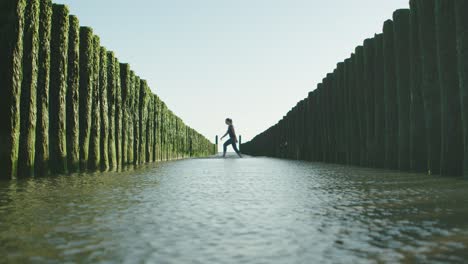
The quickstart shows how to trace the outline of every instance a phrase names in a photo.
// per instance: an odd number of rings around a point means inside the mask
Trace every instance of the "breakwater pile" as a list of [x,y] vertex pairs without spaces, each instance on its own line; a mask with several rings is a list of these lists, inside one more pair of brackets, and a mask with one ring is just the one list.
[[117,170],[129,165],[137,165],[149,162],[210,155],[215,153],[215,147],[209,140],[187,125],[169,109],[159,97],[151,92],[146,81],[138,76],[127,63],[120,63],[114,53],[101,46],[99,37],[88,27],[80,27],[78,17],[69,14],[67,6],[54,4],[49,0],[5,0],[0,3],[0,178],[7,179],[40,175],[103,170]]
[[241,146],[243,151],[248,154],[380,168],[458,176],[468,176],[468,15],[468,0],[411,0],[409,9],[395,10],[393,19],[385,21],[382,32],[364,41],[350,57],[339,63],[307,97],[299,102],[276,124]]

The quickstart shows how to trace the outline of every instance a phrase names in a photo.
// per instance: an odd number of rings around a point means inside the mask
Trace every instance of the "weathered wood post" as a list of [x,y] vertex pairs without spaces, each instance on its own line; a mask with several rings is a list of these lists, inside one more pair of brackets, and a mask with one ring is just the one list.
[[52,9],[52,4],[50,0],[40,0],[40,7],[39,30],[39,45],[38,58],[39,66],[38,71],[37,94],[37,115],[36,138],[35,174],[41,176],[49,174],[49,99],[50,65],[50,51],[51,31]]
[[116,60],[113,52],[109,51],[107,53],[107,87],[108,119],[109,132],[108,137],[108,153],[109,165],[110,169],[116,169],[118,165],[117,161],[116,138],[116,127],[115,123],[116,119],[115,117],[116,105],[116,76],[115,66]]
[[114,69],[115,75],[114,73],[115,83],[115,146],[117,161],[117,168],[122,168],[122,89],[120,79],[120,65],[119,60],[115,57]]
[[[354,144],[354,140],[352,138],[352,112],[351,114],[352,104],[350,97],[352,84],[351,83],[351,59],[349,58],[344,60],[344,83],[345,87],[344,94],[344,98],[345,116],[344,114],[345,122],[344,124],[345,128],[345,132],[344,139],[346,142],[346,163],[344,164],[351,165],[352,163],[352,156]],[[314,133],[317,133],[317,127],[319,115],[317,108],[317,93],[314,91],[315,96],[314,97]],[[315,149],[318,145],[318,136],[315,136],[314,143]],[[315,154],[314,161],[318,161],[317,154]],[[314,152],[317,153],[317,151]]]
[[79,126],[79,92],[80,62],[80,42],[79,38],[80,32],[79,25],[79,21],[76,16],[70,15],[69,18],[69,27],[70,25],[69,34],[68,59],[68,76],[67,93],[66,106],[67,110],[66,117],[67,144],[68,168],[71,173],[79,170],[80,161]]
[[138,165],[140,162],[140,113],[140,103],[139,105],[140,97],[141,81],[139,77],[137,76],[136,75],[133,83],[134,85],[133,89],[134,95],[133,94],[134,104],[134,112],[133,110],[134,118],[134,143],[133,141],[134,149],[134,165]]
[[410,88],[410,54],[409,50],[410,46],[410,11],[407,9],[399,9],[393,13],[394,27],[394,42],[396,83],[398,112],[398,169],[406,171],[410,170]]
[[457,35],[457,51],[459,79],[459,84],[461,100],[461,111],[463,131],[464,146],[463,173],[464,177],[468,177],[468,17],[466,14],[466,10],[468,10],[468,1],[464,0],[455,0],[456,33]]
[[127,99],[128,115],[127,127],[128,135],[128,141],[127,145],[128,149],[128,154],[127,156],[128,164],[133,164],[135,158],[134,149],[134,110],[134,98],[135,76],[134,72],[130,70],[129,73],[129,78]]
[[437,53],[435,29],[435,16],[434,14],[435,4],[434,0],[417,0],[417,9],[419,13],[419,40],[422,62],[422,92],[424,103],[426,123],[427,149],[427,167],[426,171],[430,174],[440,172],[441,129],[441,114],[440,91],[437,61]]
[[6,1],[2,6],[4,9],[0,11],[2,15],[0,19],[4,21],[5,25],[1,30],[1,34],[9,38],[10,41],[0,41],[0,54],[2,59],[0,61],[0,86],[5,87],[9,87],[9,89],[0,88],[0,121],[2,125],[0,127],[0,177],[8,179],[16,177],[17,173],[19,144],[20,122],[20,105],[22,74],[23,48],[24,12],[26,5],[26,0]]
[[366,138],[364,143],[366,148],[366,165],[368,166],[375,167],[375,156],[376,147],[374,143],[375,142],[374,127],[374,106],[375,76],[375,47],[375,39],[366,39],[364,42],[364,70],[363,74],[364,84],[364,89],[363,93],[365,101],[365,108],[364,112],[366,121]]
[[140,84],[139,101],[139,130],[140,134],[139,139],[139,160],[141,164],[145,163],[146,161],[146,128],[147,106],[147,85],[146,80],[141,80]]
[[[308,94],[309,98],[308,102],[309,114],[309,141],[308,147],[309,151],[309,161],[316,161],[316,143],[315,139],[317,131],[316,128],[316,115],[315,111],[316,111],[315,99],[316,95],[315,91],[313,91]],[[282,119],[278,123],[277,139],[276,143],[277,147],[277,157],[281,159],[282,147]],[[247,150],[248,152],[248,147]]]
[[100,116],[100,155],[100,161],[101,169],[105,171],[109,170],[110,166],[109,157],[109,116],[108,93],[108,55],[107,51],[104,47],[100,47],[100,59],[99,82]]
[[410,76],[411,74],[410,118],[410,170],[417,172],[426,172],[427,168],[427,154],[426,131],[426,126],[424,106],[422,91],[422,62],[419,38],[419,32],[420,24],[419,12],[417,8],[416,0],[410,0]]
[[50,93],[50,135],[49,133],[50,143],[51,171],[55,173],[67,173],[67,157],[66,134],[66,100],[67,86],[68,50],[69,12],[67,6],[61,5],[53,4],[52,25],[51,48]]
[[[335,113],[336,109],[335,102],[335,97],[334,92],[336,83],[335,82],[335,73],[329,73],[326,78],[327,86],[326,97],[327,95],[327,113],[328,139],[329,144],[328,159],[330,163],[336,163],[336,143]],[[303,123],[303,118],[301,115],[299,123],[301,126],[299,127],[299,131],[303,131],[302,125]],[[298,146],[302,146],[302,142],[300,142],[303,137],[302,132],[298,139]],[[298,110],[302,113],[302,100]]]
[[79,135],[80,139],[80,169],[85,172],[88,168],[89,150],[89,145],[91,134],[91,121],[94,81],[94,54],[95,56],[94,47],[94,41],[92,29],[88,27],[80,27],[80,57],[79,100],[80,100],[79,109],[80,113],[79,118],[79,127],[80,131]]
[[358,165],[365,166],[367,165],[367,160],[366,137],[366,113],[365,96],[366,84],[364,78],[364,46],[358,46],[355,50],[355,82],[356,80],[354,92],[355,91],[357,125],[358,129],[358,136],[356,139],[358,145],[359,153],[359,160]]
[[129,137],[130,131],[129,127],[132,125],[130,117],[130,101],[131,96],[130,95],[131,93],[130,84],[131,86],[130,68],[129,64],[121,63],[120,66],[121,91],[122,97],[122,121],[123,119],[122,126],[122,163],[125,165],[129,163]]
[[156,99],[155,106],[155,112],[156,110],[155,116],[155,120],[156,124],[155,129],[155,157],[156,161],[160,161],[162,160],[161,155],[161,130],[160,125],[161,127],[161,102],[159,97],[155,95],[155,101]]
[[242,136],[240,134],[239,137],[239,142],[238,146],[239,144],[238,150],[241,151],[242,140]]
[[436,0],[435,5],[435,18],[438,61],[438,70],[440,83],[441,105],[441,137],[442,141],[441,146],[441,175],[457,176],[462,174],[463,166],[463,145],[462,130],[461,107],[458,72],[457,61],[456,38],[455,5],[455,1],[446,1]]
[[[36,115],[37,109],[36,98],[38,71],[39,28],[39,15],[40,5],[39,0],[31,0],[27,2],[25,13],[25,17],[23,41],[23,77],[21,87],[20,110],[20,130],[19,149],[18,176],[33,176],[34,172],[36,127]],[[4,90],[10,87],[3,87]]]
[[100,103],[100,83],[99,79],[100,67],[100,38],[95,34],[93,42],[93,61],[94,59],[93,68],[93,91],[92,95],[93,97],[92,110],[91,119],[92,117],[91,134],[89,148],[90,153],[89,156],[89,169],[96,170],[100,168],[100,125],[101,122],[100,117],[100,112],[101,108]]
[[118,169],[122,167],[123,156],[122,143],[122,115],[123,111],[121,86],[120,73],[120,64],[117,58],[115,58],[114,67],[115,67],[114,71],[115,73],[114,78],[115,76],[115,139],[116,151],[117,163]]
[[394,30],[393,21],[388,20],[384,22],[383,33],[384,68],[384,97],[386,122],[385,125],[385,147],[386,151],[385,160],[385,169],[398,169],[398,112],[396,79],[395,64]]
[[349,89],[350,111],[350,123],[351,121],[350,141],[352,142],[351,165],[360,165],[360,125],[358,114],[359,116],[359,110],[357,96],[356,87],[358,83],[356,74],[357,56],[353,53],[350,58],[349,85]]
[[380,168],[385,168],[385,155],[386,151],[385,142],[385,131],[386,117],[385,112],[384,79],[384,64],[383,41],[383,34],[376,34],[375,37],[375,54],[374,58],[375,72],[375,81],[374,88],[375,86],[374,97],[374,124],[375,146],[376,151],[375,154],[375,167]]
[[[337,63],[336,74],[336,88],[335,101],[336,114],[335,118],[336,124],[336,128],[335,126],[337,140],[336,142],[337,150],[337,163],[342,164],[346,163],[346,142],[344,137],[345,130],[344,126],[345,122],[344,115],[345,102],[344,89],[344,62]],[[305,116],[305,120],[306,124],[305,129],[306,134],[305,135],[308,143],[306,144],[308,149],[307,152],[307,160],[311,160],[310,155],[311,148],[313,148],[310,143],[311,134],[314,128],[311,124],[312,116],[310,106],[311,108],[311,100],[312,94],[309,92],[307,102],[307,108]]]
[[152,91],[148,89],[148,97],[147,116],[146,129],[147,127],[146,136],[147,141],[146,144],[146,162],[152,162],[153,157],[152,155],[153,133],[153,114],[154,110],[153,105],[153,97],[151,92]]

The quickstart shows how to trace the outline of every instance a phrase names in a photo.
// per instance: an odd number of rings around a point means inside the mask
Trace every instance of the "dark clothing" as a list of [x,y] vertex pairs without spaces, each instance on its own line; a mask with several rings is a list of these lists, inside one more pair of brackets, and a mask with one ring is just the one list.
[[227,149],[227,147],[230,145],[232,145],[233,148],[238,155],[241,156],[240,152],[239,151],[235,142],[235,139],[233,138],[231,138],[225,142],[223,146],[224,154],[225,156]]
[[236,137],[234,130],[234,129],[233,125],[229,125],[227,133],[229,134],[230,139],[234,140]]

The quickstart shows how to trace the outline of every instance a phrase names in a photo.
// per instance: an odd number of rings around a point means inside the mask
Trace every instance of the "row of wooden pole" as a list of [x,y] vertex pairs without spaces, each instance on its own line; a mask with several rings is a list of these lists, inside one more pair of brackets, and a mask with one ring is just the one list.
[[248,154],[353,165],[446,175],[468,176],[468,15],[468,0],[410,0],[410,9],[401,9],[394,12],[392,20],[385,21],[382,33],[364,41],[349,58],[337,64],[336,69],[325,77],[315,90],[309,93],[308,97],[301,101],[275,125],[242,146],[244,152]]
[[7,179],[37,175],[58,174],[88,171],[121,169],[125,166],[157,161],[214,154],[214,145],[203,136],[183,123],[148,86],[146,81],[137,76],[126,63],[120,63],[113,53],[100,45],[100,40],[89,27],[80,27],[77,16],[69,15],[69,9],[63,5],[52,4],[50,0],[6,0],[0,2],[0,178]]

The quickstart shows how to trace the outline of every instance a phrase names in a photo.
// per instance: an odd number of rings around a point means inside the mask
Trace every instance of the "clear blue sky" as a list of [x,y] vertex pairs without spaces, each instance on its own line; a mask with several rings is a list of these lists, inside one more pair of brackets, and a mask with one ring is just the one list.
[[65,3],[70,7],[71,13],[79,17],[81,25],[91,26],[100,37],[102,45],[115,52],[121,62],[128,62],[139,76],[147,80],[153,91],[161,97],[175,113],[187,123],[210,139],[225,132],[224,118],[229,117],[233,118],[237,133],[242,135],[245,142],[277,122],[292,107],[307,95],[326,74],[334,69],[337,63],[344,60],[365,39],[381,31],[383,22],[391,17],[394,10],[408,7],[408,0],[241,0],[233,1],[219,0],[54,0],[55,3]]

